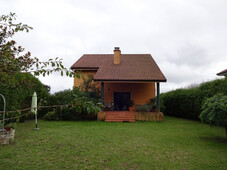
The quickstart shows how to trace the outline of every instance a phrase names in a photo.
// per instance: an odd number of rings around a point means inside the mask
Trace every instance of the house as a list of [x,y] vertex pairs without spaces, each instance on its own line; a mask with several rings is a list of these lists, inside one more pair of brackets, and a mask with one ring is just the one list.
[[[165,77],[156,63],[150,54],[122,54],[119,47],[115,47],[113,54],[84,54],[79,60],[74,63],[71,67],[74,71],[80,71],[86,78],[88,74],[92,74],[94,77],[94,81],[97,82],[101,92],[101,101],[107,105],[112,106],[112,109],[116,111],[128,111],[128,104],[131,99],[134,103],[134,107],[137,105],[142,105],[149,102],[151,98],[154,98],[157,93],[157,99],[158,111],[160,111],[159,101],[160,87],[160,82],[165,82],[167,81]],[[74,82],[74,86],[80,86],[84,79],[79,79],[75,77]]]
[[219,76],[223,76],[227,77],[227,69],[226,69],[222,71],[216,74]]

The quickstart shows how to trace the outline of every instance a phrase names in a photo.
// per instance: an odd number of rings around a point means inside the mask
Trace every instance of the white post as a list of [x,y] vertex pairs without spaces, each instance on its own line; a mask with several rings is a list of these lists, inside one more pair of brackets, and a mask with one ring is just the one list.
[[32,97],[31,112],[33,112],[35,115],[35,126],[34,130],[39,130],[39,129],[37,125],[37,96],[36,92],[34,92]]

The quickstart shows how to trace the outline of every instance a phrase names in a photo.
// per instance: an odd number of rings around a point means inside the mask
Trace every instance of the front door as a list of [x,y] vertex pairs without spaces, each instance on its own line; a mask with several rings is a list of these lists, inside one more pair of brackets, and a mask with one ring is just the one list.
[[128,92],[114,92],[114,110],[128,111],[128,104],[130,100],[130,93]]

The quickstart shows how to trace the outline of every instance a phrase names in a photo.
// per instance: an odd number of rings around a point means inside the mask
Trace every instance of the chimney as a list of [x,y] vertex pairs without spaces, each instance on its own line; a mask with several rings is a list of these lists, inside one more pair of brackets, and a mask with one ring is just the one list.
[[121,52],[119,47],[115,47],[114,50],[114,64],[120,64],[120,58]]

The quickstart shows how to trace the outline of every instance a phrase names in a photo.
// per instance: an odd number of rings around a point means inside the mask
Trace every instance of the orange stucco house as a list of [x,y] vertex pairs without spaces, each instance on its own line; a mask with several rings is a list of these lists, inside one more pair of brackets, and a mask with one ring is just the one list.
[[[160,110],[159,104],[159,100],[160,82],[165,82],[167,81],[165,77],[156,63],[150,54],[121,54],[120,47],[115,47],[113,54],[84,54],[79,60],[74,63],[71,67],[74,71],[80,71],[86,78],[88,74],[92,74],[94,77],[94,81],[98,82],[98,86],[100,89],[102,102],[108,105],[112,105],[113,110],[123,111],[128,110],[128,103],[131,99],[134,103],[134,108],[136,104],[137,105],[142,105],[149,102],[151,98],[154,98],[157,93],[157,100],[158,110]],[[79,86],[83,81],[83,79],[79,79],[75,77],[74,82],[74,86]]]

